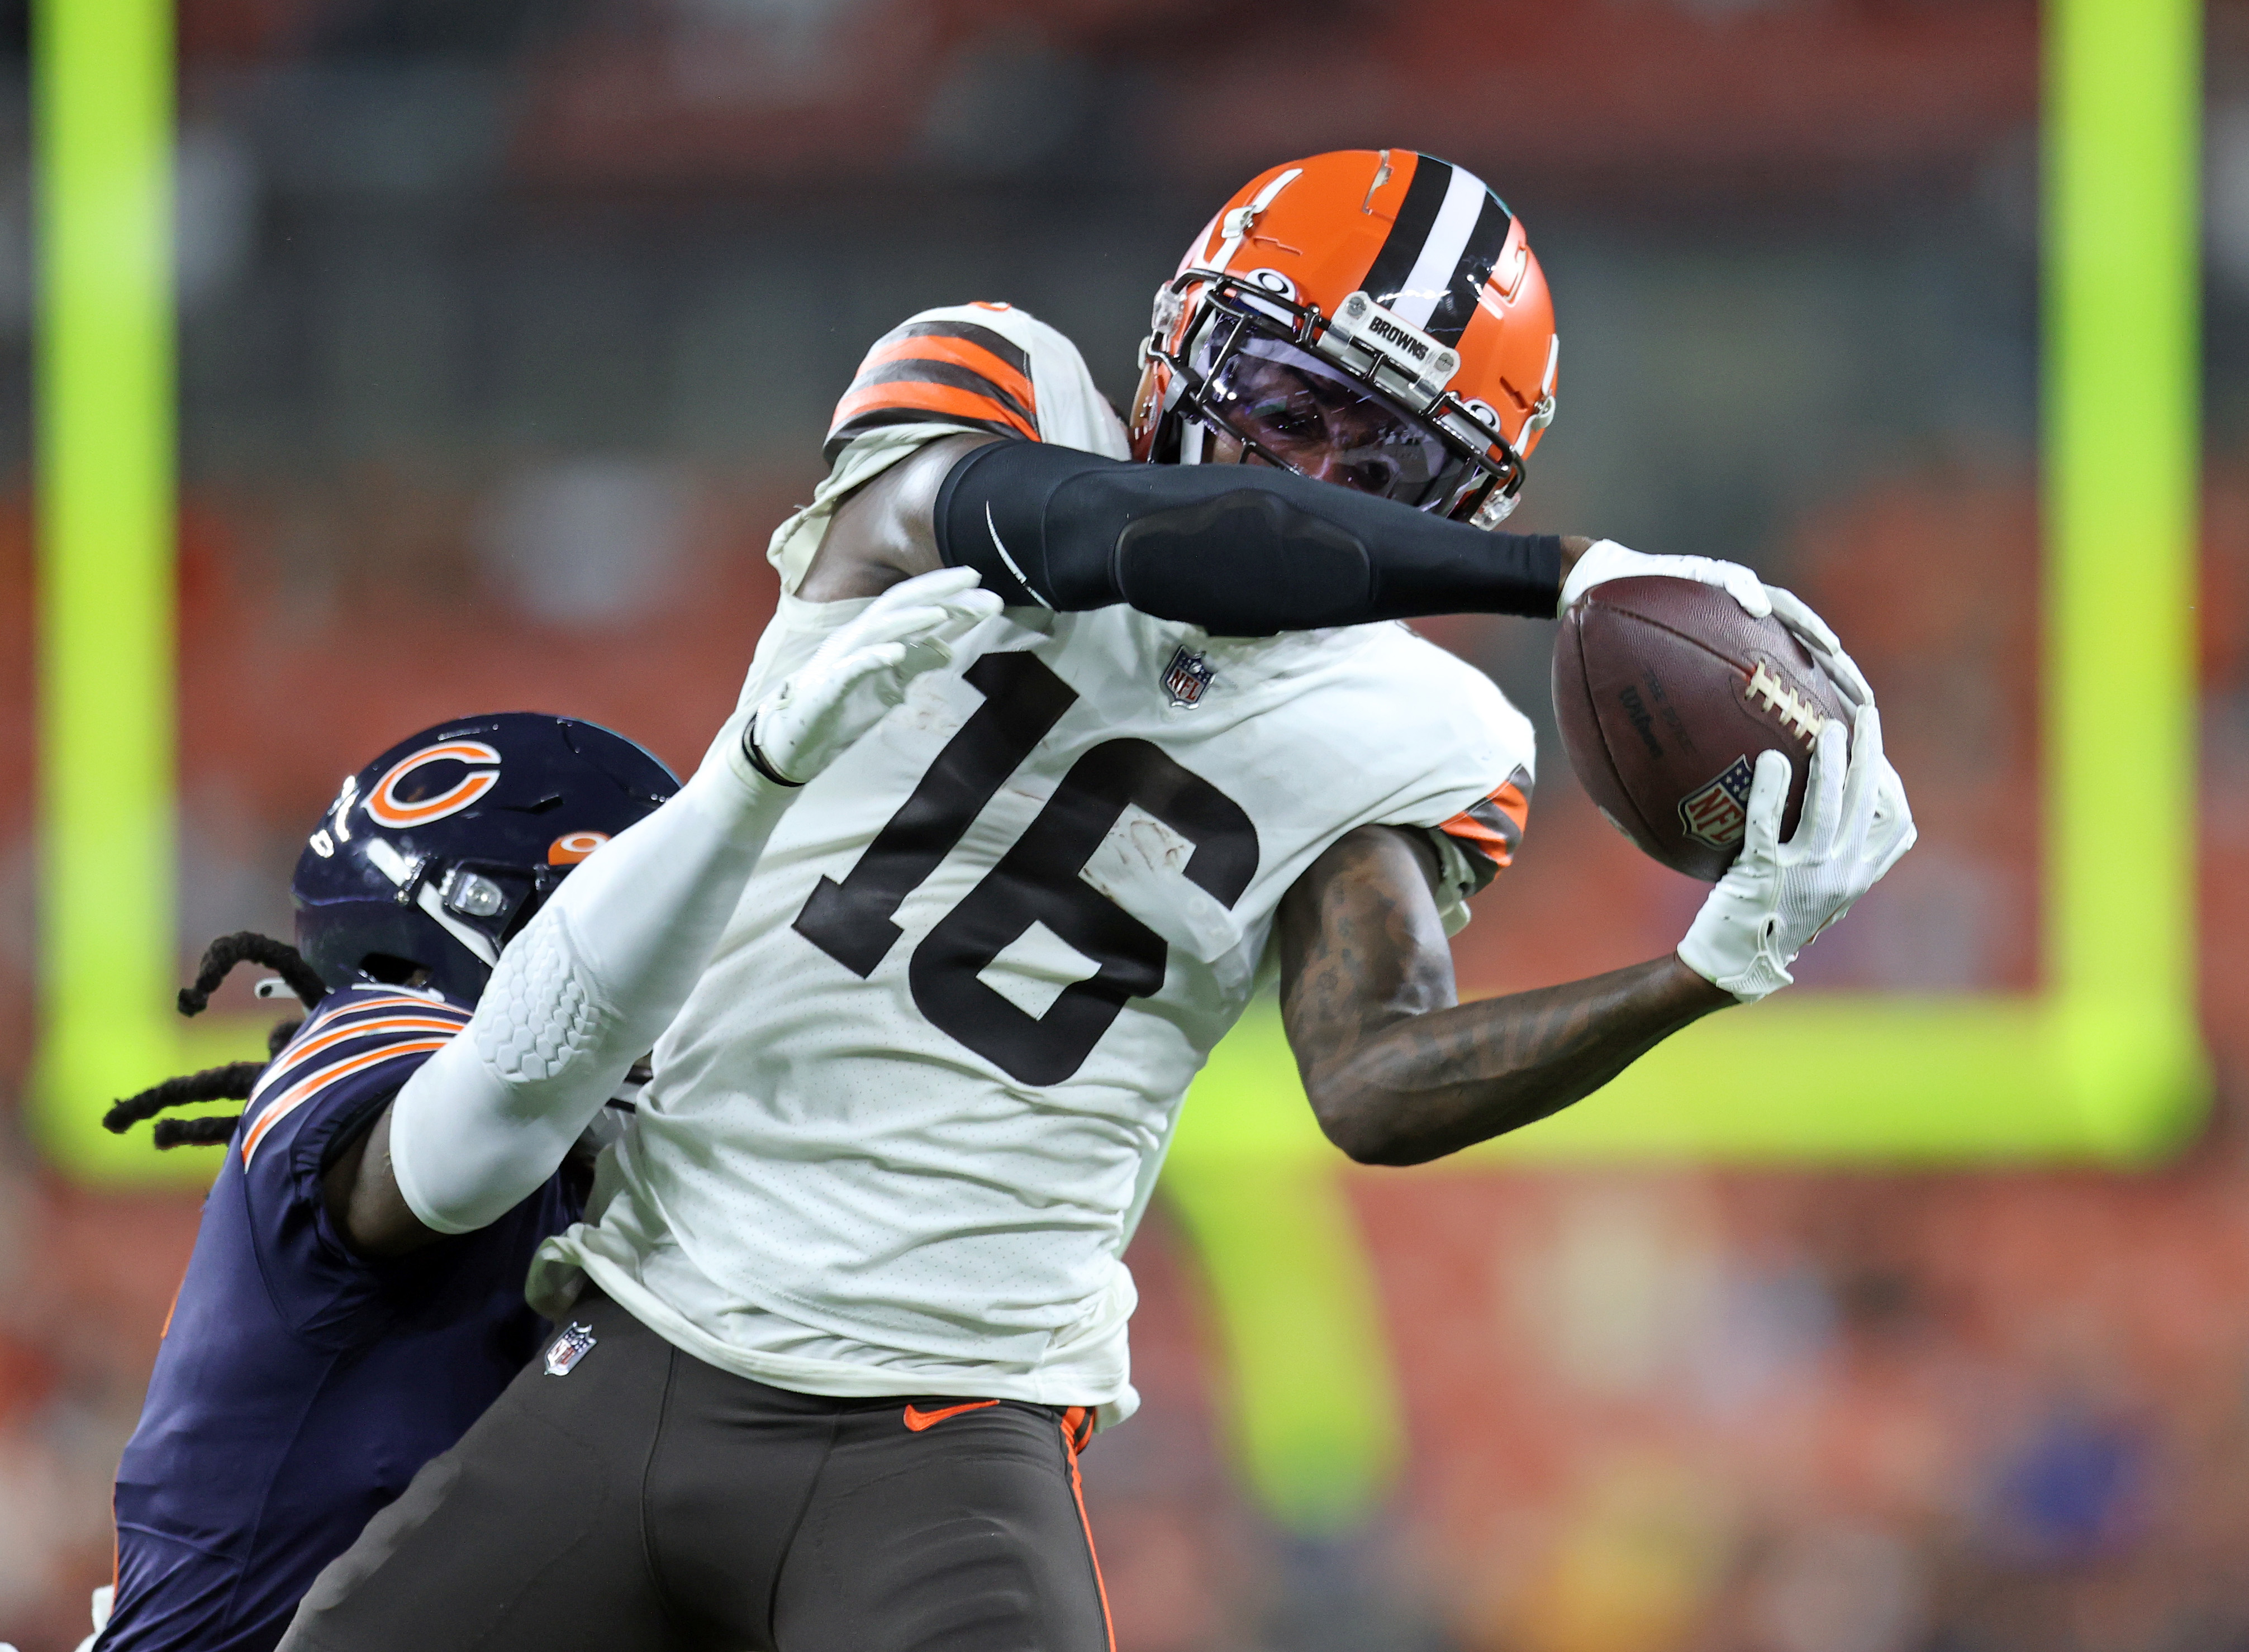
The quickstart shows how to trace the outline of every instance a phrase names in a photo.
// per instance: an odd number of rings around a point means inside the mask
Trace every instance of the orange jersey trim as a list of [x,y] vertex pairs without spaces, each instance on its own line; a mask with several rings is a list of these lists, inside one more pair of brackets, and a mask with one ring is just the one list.
[[1029,439],[1039,439],[1035,427],[998,399],[930,382],[895,382],[848,392],[836,407],[833,425],[840,426],[864,412],[884,409],[918,410],[1004,424]]
[[269,1129],[330,1084],[370,1067],[403,1056],[437,1052],[450,1043],[455,1029],[441,1038],[403,1041],[344,1060],[300,1082],[274,1101],[244,1137],[241,1159],[247,1167],[257,1147]]
[[1013,396],[1025,409],[1035,412],[1036,397],[1030,379],[986,348],[969,341],[927,334],[876,346],[863,361],[858,372],[863,375],[870,368],[901,360],[927,360],[945,362],[973,373],[993,383],[994,388]]
[[184,1268],[168,1304],[167,1311],[159,1335],[160,1342],[167,1338],[176,1311],[177,1302],[184,1288],[186,1271]]
[[[467,1023],[464,1021],[443,1019],[434,1015],[382,1017],[326,1030],[308,1042],[292,1043],[275,1062],[271,1070],[276,1079],[306,1058],[362,1035],[383,1032],[457,1033]],[[267,1081],[261,1079],[258,1089],[267,1089]],[[253,1090],[252,1103],[256,1102],[258,1091]]]
[[457,1015],[464,1025],[471,1013],[448,1002],[397,990],[346,999],[316,1013],[299,1032],[299,1038],[310,1028],[328,1026],[345,1016],[376,1010],[399,1010],[430,1015]]
[[1511,865],[1512,853],[1527,825],[1529,800],[1514,780],[1509,780],[1483,800],[1512,823],[1514,829],[1511,839],[1503,829],[1476,817],[1475,811],[1464,811],[1441,824],[1440,830],[1473,847],[1503,870]]
[[1091,1414],[1088,1408],[1072,1406],[1058,1423],[1069,1465],[1070,1484],[1087,1545],[1103,1611],[1108,1652],[1115,1652],[1116,1642],[1109,1599],[1084,1502],[1079,1468],[1079,1454],[1090,1432]]

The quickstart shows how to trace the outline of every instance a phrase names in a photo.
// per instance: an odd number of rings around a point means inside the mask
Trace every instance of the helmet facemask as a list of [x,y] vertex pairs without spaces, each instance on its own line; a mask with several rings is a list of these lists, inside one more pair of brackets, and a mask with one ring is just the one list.
[[[1144,354],[1170,368],[1163,418],[1174,426],[1178,462],[1206,463],[1210,437],[1232,438],[1248,458],[1489,528],[1512,513],[1524,477],[1523,463],[1489,409],[1422,380],[1318,311],[1266,286],[1205,270],[1189,270],[1159,293],[1156,327]],[[1183,302],[1193,309],[1184,327],[1178,326]],[[1195,285],[1204,291],[1186,300],[1185,290]]]

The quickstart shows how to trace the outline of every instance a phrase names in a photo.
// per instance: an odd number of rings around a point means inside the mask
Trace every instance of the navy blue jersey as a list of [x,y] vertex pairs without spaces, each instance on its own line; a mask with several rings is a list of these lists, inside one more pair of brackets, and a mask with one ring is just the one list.
[[494,1224],[389,1262],[362,1260],[346,1246],[326,1210],[320,1175],[414,1070],[468,1022],[469,1008],[434,993],[360,986],[327,997],[258,1082],[205,1205],[194,1250],[167,1325],[140,1422],[122,1456],[114,1497],[120,1576],[103,1652],[265,1652],[279,1641],[305,1590],[428,1459],[452,1446],[540,1345],[547,1328],[522,1300],[529,1259],[539,1241],[577,1219],[579,1201],[559,1175]]

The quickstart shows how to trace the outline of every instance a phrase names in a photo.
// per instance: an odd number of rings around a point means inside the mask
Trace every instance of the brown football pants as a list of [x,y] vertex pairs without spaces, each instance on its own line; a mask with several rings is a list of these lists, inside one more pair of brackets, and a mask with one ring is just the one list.
[[953,1398],[837,1400],[774,1388],[720,1370],[677,1350],[607,1298],[590,1295],[571,1316],[594,1339],[564,1376],[536,1359],[452,1450],[433,1460],[312,1587],[281,1646],[281,1652],[1111,1652],[1106,1604],[1084,1519],[1076,1460],[1090,1425],[1083,1410]]

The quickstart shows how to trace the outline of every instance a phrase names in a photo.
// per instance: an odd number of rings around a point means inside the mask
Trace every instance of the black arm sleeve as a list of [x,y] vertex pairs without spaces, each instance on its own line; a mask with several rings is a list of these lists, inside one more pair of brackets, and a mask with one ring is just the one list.
[[1340,486],[1264,466],[1159,466],[1119,461],[1050,444],[1006,440],[973,449],[953,466],[939,488],[934,512],[936,540],[946,565],[973,567],[1008,604],[1078,611],[1124,602],[1158,617],[1188,622],[1219,635],[1248,636],[1441,613],[1482,612],[1552,617],[1561,586],[1560,539],[1488,532]]

